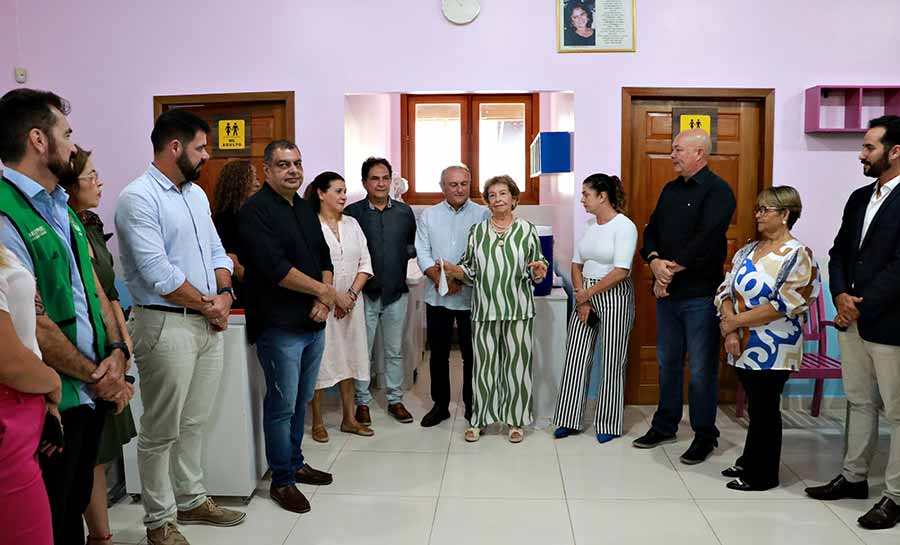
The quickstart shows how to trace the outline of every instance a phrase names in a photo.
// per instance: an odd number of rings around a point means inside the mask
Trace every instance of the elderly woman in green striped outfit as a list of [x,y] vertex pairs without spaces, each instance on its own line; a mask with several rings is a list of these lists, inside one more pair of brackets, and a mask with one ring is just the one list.
[[548,265],[541,252],[537,231],[534,225],[513,215],[519,196],[519,189],[510,176],[497,176],[487,180],[482,194],[491,212],[491,218],[472,227],[469,233],[466,252],[458,265],[443,262],[446,275],[473,285],[472,319],[475,359],[473,387],[473,414],[465,434],[466,442],[478,441],[482,427],[498,422],[509,424],[509,442],[518,443],[524,438],[523,427],[532,422],[532,339],[534,308],[532,283],[539,283],[547,275]]

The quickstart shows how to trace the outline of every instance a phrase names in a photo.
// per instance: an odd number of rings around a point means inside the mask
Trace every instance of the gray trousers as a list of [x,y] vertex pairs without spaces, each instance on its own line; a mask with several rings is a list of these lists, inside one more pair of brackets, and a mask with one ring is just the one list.
[[857,324],[853,323],[847,331],[839,333],[844,387],[849,406],[848,439],[842,474],[850,483],[867,479],[870,466],[878,444],[878,411],[883,408],[891,433],[888,463],[886,468],[884,496],[900,504],[900,346],[887,345],[865,341],[859,335]]
[[144,408],[137,444],[138,467],[142,486],[141,496],[145,511],[144,522],[147,528],[154,529],[175,518],[176,510],[189,510],[206,501],[206,489],[203,481],[202,450],[205,428],[218,391],[223,368],[223,334],[211,331],[205,316],[182,315],[135,307],[129,321],[129,330],[134,341],[135,359],[140,375],[140,396]]

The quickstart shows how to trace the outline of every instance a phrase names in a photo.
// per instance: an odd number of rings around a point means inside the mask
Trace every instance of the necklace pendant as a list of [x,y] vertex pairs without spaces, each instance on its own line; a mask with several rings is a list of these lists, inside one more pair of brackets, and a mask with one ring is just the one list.
[[501,239],[498,244],[500,246],[498,247],[503,247],[505,244],[505,239]]

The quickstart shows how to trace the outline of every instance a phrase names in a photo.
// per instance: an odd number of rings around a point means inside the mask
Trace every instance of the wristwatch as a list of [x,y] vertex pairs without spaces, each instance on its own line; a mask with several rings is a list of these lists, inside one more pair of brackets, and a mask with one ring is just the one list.
[[659,258],[659,255],[657,254],[650,256],[646,261],[646,262],[649,266],[652,262],[654,260]]
[[224,293],[228,293],[231,297],[232,298],[232,302],[236,302],[237,298],[232,287],[223,287],[218,290],[217,294],[220,295]]
[[119,349],[123,352],[126,362],[131,358],[131,355],[127,344],[123,342],[115,342],[110,344],[106,348],[107,354],[111,354],[113,350]]

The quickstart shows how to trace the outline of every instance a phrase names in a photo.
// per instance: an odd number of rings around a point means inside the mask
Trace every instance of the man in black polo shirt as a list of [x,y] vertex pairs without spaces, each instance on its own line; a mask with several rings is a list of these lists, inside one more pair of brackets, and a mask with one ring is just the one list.
[[[392,174],[391,164],[385,159],[370,157],[362,165],[362,181],[367,193],[367,198],[347,206],[344,212],[357,220],[366,236],[374,273],[364,288],[368,344],[371,356],[376,331],[380,323],[383,337],[386,390],[389,414],[401,423],[409,423],[414,420],[403,404],[403,364],[401,351],[407,307],[408,289],[406,282],[408,260],[416,256],[415,247],[416,219],[410,207],[389,197]],[[369,389],[369,381],[356,381],[356,420],[363,424],[371,425],[369,406],[372,398]]]
[[258,356],[266,378],[267,392],[264,402],[264,426],[267,460],[272,471],[271,498],[286,510],[302,513],[310,510],[309,502],[295,484],[326,485],[332,482],[332,475],[314,469],[304,462],[301,448],[306,407],[314,394],[316,380],[325,344],[325,322],[336,297],[332,284],[333,268],[328,247],[315,212],[297,193],[303,181],[302,156],[295,144],[285,140],[270,142],[263,153],[266,182],[260,191],[248,200],[239,212],[240,261],[245,265],[245,302],[249,340],[256,343]]
[[727,183],[708,168],[707,163],[711,147],[709,136],[703,130],[693,129],[679,134],[673,144],[672,163],[679,176],[664,187],[645,231],[641,255],[648,262],[655,277],[654,294],[657,298],[656,312],[658,329],[657,352],[659,363],[659,403],[650,431],[632,443],[637,448],[650,448],[674,441],[683,408],[683,383],[685,354],[689,353],[690,377],[689,392],[690,420],[695,436],[691,446],[679,459],[686,464],[696,464],[705,460],[717,446],[718,430],[715,424],[717,408],[717,388],[720,342],[718,323],[713,297],[723,278],[723,263],[726,257],[726,233],[736,206],[734,195]]

